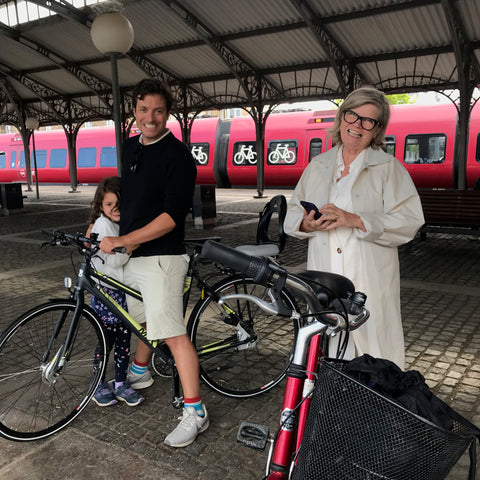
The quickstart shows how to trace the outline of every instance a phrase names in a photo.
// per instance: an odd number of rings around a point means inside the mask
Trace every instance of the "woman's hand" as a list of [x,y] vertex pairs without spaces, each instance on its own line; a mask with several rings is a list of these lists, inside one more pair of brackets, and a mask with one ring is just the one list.
[[337,207],[333,204],[329,203],[318,209],[323,215],[317,220],[314,219],[314,212],[307,213],[305,212],[304,217],[300,226],[300,230],[304,232],[325,231],[331,230],[339,227],[358,228],[365,232],[366,229],[360,216],[353,213],[348,212]]
[[311,233],[315,231],[323,230],[326,228],[320,228],[325,222],[326,220],[323,215],[318,219],[316,221],[314,217],[316,212],[312,211],[308,213],[304,211],[303,219],[300,225],[300,231],[308,233]]

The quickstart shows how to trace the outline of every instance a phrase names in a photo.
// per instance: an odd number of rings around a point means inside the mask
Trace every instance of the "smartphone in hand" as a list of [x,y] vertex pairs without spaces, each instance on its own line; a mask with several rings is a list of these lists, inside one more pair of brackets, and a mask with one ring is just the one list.
[[319,211],[315,204],[310,202],[304,201],[300,201],[301,204],[305,210],[309,213],[313,210],[315,212],[314,219],[317,220],[322,216],[322,213],[320,212]]

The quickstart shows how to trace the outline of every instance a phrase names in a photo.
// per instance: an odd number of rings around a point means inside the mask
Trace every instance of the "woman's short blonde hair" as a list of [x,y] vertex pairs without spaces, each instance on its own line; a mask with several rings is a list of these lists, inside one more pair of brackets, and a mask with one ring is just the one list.
[[376,132],[370,144],[371,148],[378,149],[384,145],[385,134],[388,124],[390,116],[390,106],[384,93],[371,86],[363,86],[351,92],[346,98],[337,111],[334,124],[328,131],[331,134],[333,143],[341,146],[342,142],[340,132],[340,128],[343,117],[343,111],[356,108],[367,104],[371,104],[377,107],[379,111],[379,125],[376,126]]

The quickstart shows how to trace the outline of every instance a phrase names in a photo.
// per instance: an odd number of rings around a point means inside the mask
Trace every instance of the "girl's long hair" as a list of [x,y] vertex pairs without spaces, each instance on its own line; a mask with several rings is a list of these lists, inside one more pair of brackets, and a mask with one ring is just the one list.
[[116,195],[119,203],[120,202],[120,198],[121,180],[119,176],[115,176],[105,178],[98,184],[93,200],[91,204],[90,214],[88,222],[89,224],[93,224],[100,216],[102,212],[101,207],[102,207],[102,203],[106,193],[112,193]]

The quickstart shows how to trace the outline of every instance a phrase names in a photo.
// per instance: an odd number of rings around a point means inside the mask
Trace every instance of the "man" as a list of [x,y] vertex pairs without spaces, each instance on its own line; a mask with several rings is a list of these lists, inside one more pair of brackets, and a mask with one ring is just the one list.
[[[187,335],[183,317],[182,294],[188,262],[183,243],[185,231],[185,218],[191,206],[196,176],[196,169],[193,158],[185,145],[174,137],[166,126],[173,101],[170,91],[157,79],[145,79],[138,83],[133,90],[134,115],[141,135],[128,139],[123,146],[120,233],[120,237],[104,237],[100,246],[103,252],[112,253],[113,248],[124,246],[131,249],[136,246],[124,271],[125,282],[140,291],[144,300],[144,304],[128,297],[129,312],[139,323],[146,324],[147,338],[151,340],[164,339],[173,354],[184,393],[184,410],[181,422],[165,439],[165,444],[174,447],[183,447],[191,444],[199,433],[205,431],[209,424],[208,414],[201,400],[199,382],[199,363],[196,351]],[[127,378],[133,389],[146,388],[154,382],[147,368],[152,354],[146,345],[139,341],[134,359]]]

